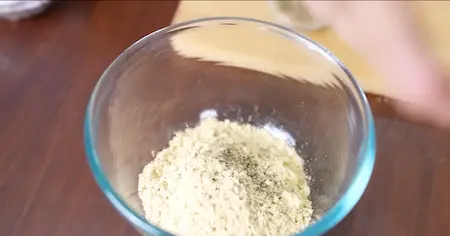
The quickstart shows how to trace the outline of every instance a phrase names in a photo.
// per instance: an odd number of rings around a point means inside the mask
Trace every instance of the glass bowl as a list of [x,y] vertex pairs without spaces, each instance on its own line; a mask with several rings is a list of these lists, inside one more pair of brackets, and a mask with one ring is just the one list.
[[311,199],[314,209],[314,219],[306,229],[296,235],[320,235],[332,228],[348,214],[361,197],[369,181],[375,161],[375,134],[373,118],[366,97],[349,71],[334,55],[317,43],[287,28],[263,21],[241,18],[220,17],[195,20],[170,26],[147,35],[124,51],[105,71],[95,88],[88,104],[84,130],[85,146],[90,167],[97,182],[103,192],[116,209],[143,235],[170,235],[167,231],[159,228],[145,220],[140,200],[137,195],[138,175],[146,164],[152,161],[154,152],[163,149],[176,131],[196,125],[205,111],[217,115],[219,119],[228,119],[260,126],[270,125],[280,131],[305,160],[305,170],[310,177]]

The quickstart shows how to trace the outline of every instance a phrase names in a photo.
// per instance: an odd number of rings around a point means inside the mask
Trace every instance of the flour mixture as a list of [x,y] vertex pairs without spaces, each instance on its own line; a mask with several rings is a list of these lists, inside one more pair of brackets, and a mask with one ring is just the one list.
[[197,127],[178,132],[170,142],[168,147],[157,154],[155,160],[147,165],[139,176],[139,195],[148,221],[176,235],[187,236],[225,235],[230,236],[260,236],[289,235],[308,227],[313,211],[309,196],[310,192],[303,166],[303,161],[292,147],[288,146],[284,141],[271,135],[268,131],[254,126],[209,118],[201,122]]

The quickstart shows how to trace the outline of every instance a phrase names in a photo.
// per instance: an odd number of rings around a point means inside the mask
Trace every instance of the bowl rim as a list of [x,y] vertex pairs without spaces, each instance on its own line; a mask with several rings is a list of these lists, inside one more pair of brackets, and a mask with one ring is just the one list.
[[376,141],[375,126],[373,116],[367,98],[348,68],[335,56],[327,49],[318,43],[286,27],[273,23],[261,20],[242,17],[208,17],[182,22],[168,26],[155,31],[143,37],[134,43],[121,53],[108,67],[103,73],[95,86],[87,106],[84,124],[84,144],[87,157],[88,163],[96,181],[103,193],[111,203],[120,213],[124,217],[140,230],[156,235],[171,235],[170,233],[154,225],[139,215],[126,204],[115,191],[105,175],[100,163],[97,152],[95,148],[95,133],[93,127],[97,127],[95,118],[94,105],[98,98],[100,93],[99,89],[106,80],[108,72],[113,68],[121,66],[122,62],[125,58],[125,54],[137,48],[152,38],[160,36],[180,27],[184,27],[198,23],[211,23],[225,21],[233,21],[245,23],[253,23],[265,26],[269,26],[287,34],[294,40],[298,41],[311,47],[331,62],[336,64],[347,76],[356,92],[357,96],[361,103],[365,119],[363,140],[358,153],[355,175],[348,188],[332,208],[325,213],[322,217],[309,226],[304,230],[295,234],[297,236],[307,236],[324,234],[344,219],[355,206],[362,196],[369,182],[375,163]]

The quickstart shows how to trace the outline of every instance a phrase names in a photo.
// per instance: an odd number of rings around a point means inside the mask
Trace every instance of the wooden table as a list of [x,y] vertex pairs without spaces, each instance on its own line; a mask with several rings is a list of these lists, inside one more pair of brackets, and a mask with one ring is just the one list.
[[[114,58],[129,45],[146,34],[169,24],[178,2],[156,1],[124,2],[103,2],[65,2],[56,4],[41,16],[18,23],[0,22],[0,235],[11,236],[60,236],[137,235],[133,228],[116,212],[99,190],[92,177],[85,158],[82,136],[82,127],[85,108],[92,89],[103,71]],[[369,186],[360,202],[348,217],[328,235],[390,235],[394,236],[411,235],[450,235],[450,133],[421,124],[409,122],[399,118],[387,104],[370,95],[371,104],[376,118],[378,148],[376,166]]]

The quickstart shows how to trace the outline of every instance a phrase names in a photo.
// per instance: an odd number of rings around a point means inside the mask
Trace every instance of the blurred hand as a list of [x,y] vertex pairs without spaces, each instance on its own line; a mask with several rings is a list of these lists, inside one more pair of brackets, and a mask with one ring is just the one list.
[[369,62],[387,82],[391,93],[397,101],[395,106],[402,112],[408,114],[411,118],[416,119],[431,121],[444,126],[450,127],[450,86],[444,78],[444,74],[432,57],[420,37],[420,34],[408,2],[386,1],[306,1],[307,6],[322,19],[330,24],[337,33]]

